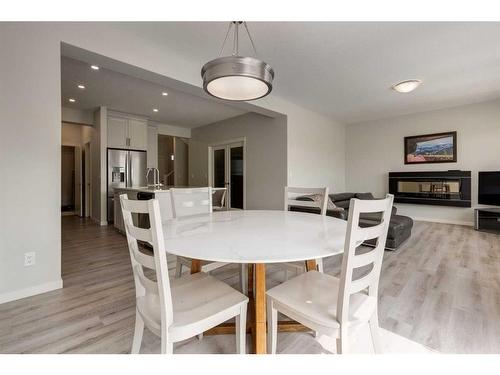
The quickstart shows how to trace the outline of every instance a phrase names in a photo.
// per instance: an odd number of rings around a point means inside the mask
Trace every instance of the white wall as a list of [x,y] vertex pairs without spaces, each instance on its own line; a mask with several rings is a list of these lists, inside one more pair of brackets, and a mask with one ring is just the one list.
[[[0,101],[0,195],[0,303],[61,287],[61,218],[60,210],[61,188],[61,135],[60,62],[59,43],[47,43],[48,34],[42,30],[35,32],[21,28],[14,24],[2,23],[0,27],[0,86],[5,94]],[[36,265],[24,268],[24,253],[36,251]],[[30,183],[23,183],[28,177]]]
[[157,128],[158,132],[158,134],[167,135],[185,138],[190,138],[191,136],[191,129],[189,128],[166,124],[161,123],[152,121],[148,121],[148,124]]
[[[202,62],[189,60],[163,45],[137,36],[123,24],[109,23],[49,23],[32,22],[28,23],[0,23],[0,47],[2,54],[0,74],[2,91],[10,93],[1,100],[0,123],[2,128],[0,170],[2,176],[9,176],[9,181],[23,180],[27,170],[31,171],[32,178],[37,181],[37,186],[30,184],[23,185],[1,182],[0,212],[9,212],[8,222],[2,215],[0,228],[0,260],[0,293],[11,299],[57,286],[60,281],[60,152],[61,140],[60,43],[64,42],[125,63],[199,87],[201,82],[199,72]],[[335,123],[272,95],[257,102],[262,107],[287,115],[291,136],[288,148],[296,147],[300,140],[300,127],[310,127],[313,133],[318,122],[326,126],[329,122],[335,127]],[[292,175],[290,182],[297,185],[310,184],[311,173],[303,171],[303,161],[300,153],[291,150],[291,160],[288,167]],[[309,152],[318,155],[315,160],[325,157],[328,161],[344,154],[335,146],[337,132],[331,132],[332,147],[309,148]],[[336,169],[327,167],[325,162],[320,171],[321,177],[315,177],[314,183],[327,182],[329,172],[333,175],[332,181],[333,187],[342,179]],[[38,249],[37,267],[25,268],[22,264],[23,252]],[[28,155],[21,155],[20,150],[28,148],[34,151]],[[37,191],[45,191],[44,200],[38,199]],[[26,238],[26,228],[30,228],[30,239]],[[24,199],[20,206],[15,197]]]
[[62,126],[61,135],[61,139],[62,145],[71,146],[82,146],[82,125],[79,125],[67,123],[62,122]]
[[[472,191],[473,205],[477,203],[477,171],[482,170],[500,170],[500,100],[428,112],[347,126],[347,161],[346,166],[347,190],[357,192],[370,191],[380,196],[388,192],[388,171],[418,171],[459,169],[472,171]],[[403,137],[408,136],[457,130],[457,163],[410,165],[404,165],[404,150]],[[397,204],[399,212],[417,219],[452,223],[471,224],[473,219],[473,210],[469,208],[441,207],[437,206]]]
[[246,178],[245,182],[246,204],[246,209],[283,209],[283,192],[286,184],[287,158],[287,134],[286,117],[272,118],[253,113],[249,113],[201,127],[192,129],[192,138],[190,139],[189,162],[190,186],[208,186],[208,144],[232,140],[242,137],[246,137]]
[[[329,187],[331,193],[345,191],[345,166],[346,144],[346,126],[330,119],[312,112],[290,109],[288,113],[288,127],[287,131],[288,143],[288,185],[304,187]],[[290,117],[290,112],[295,115]]]
[[73,108],[66,107],[62,107],[61,114],[63,122],[82,124],[93,125],[93,111],[89,110],[84,110]]

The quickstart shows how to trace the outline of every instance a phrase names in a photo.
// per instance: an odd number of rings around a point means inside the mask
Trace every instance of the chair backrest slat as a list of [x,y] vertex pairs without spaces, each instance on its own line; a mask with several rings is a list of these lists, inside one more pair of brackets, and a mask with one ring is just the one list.
[[[337,311],[337,316],[341,324],[347,322],[349,314],[349,303],[351,295],[366,290],[369,296],[377,298],[379,280],[389,224],[392,211],[393,199],[393,195],[388,194],[385,199],[375,200],[367,200],[351,199],[349,210],[349,214],[342,266]],[[374,213],[379,211],[381,215],[380,223],[374,226],[362,228],[359,225],[360,215],[367,213]],[[375,239],[376,243],[375,247],[369,251],[361,254],[356,254],[357,247],[368,239]],[[353,280],[353,276],[354,270],[363,267],[368,267],[372,266],[363,276]]]
[[363,267],[369,265],[373,263],[377,260],[378,253],[372,250],[368,252],[363,254],[357,255],[352,259],[352,264],[353,268],[358,268]]
[[201,188],[174,188],[170,189],[173,213],[174,218],[178,218],[187,216],[210,213],[212,212],[212,189],[209,187],[203,187]]
[[136,227],[132,225],[127,225],[127,228],[131,235],[133,237],[137,240],[145,242],[152,244],[152,237],[150,229],[147,229]]
[[350,294],[358,293],[359,292],[369,287],[373,282],[374,274],[373,272],[370,272],[365,275],[351,282],[350,290]]
[[[129,200],[126,194],[122,194],[120,199],[132,266],[135,284],[136,294],[136,298],[145,297],[153,295],[160,298],[161,316],[161,321],[162,329],[167,329],[172,324],[173,318],[173,310],[167,260],[164,241],[159,201],[155,199],[136,201]],[[141,213],[149,215],[150,229],[140,228],[135,226],[132,219],[132,213]],[[153,256],[148,255],[139,251],[138,240],[147,242],[151,244],[153,248]],[[156,277],[156,282],[150,279],[145,276],[143,267],[149,268],[155,271]],[[153,317],[148,317],[149,311],[140,311],[146,320],[154,321]]]
[[359,228],[355,234],[357,243],[358,242],[378,238],[382,235],[384,230],[385,230],[385,226],[384,223],[380,223],[380,224],[370,227]]
[[141,251],[137,251],[133,253],[133,255],[136,261],[137,262],[142,266],[150,269],[155,270],[156,268],[155,260],[153,256],[150,256],[140,252]]
[[147,293],[153,294],[155,295],[159,295],[158,284],[155,282],[149,279],[145,276],[143,272],[140,272],[140,270],[136,270],[136,273],[135,273],[140,280],[141,284],[145,289]]
[[[328,188],[312,188],[292,187],[286,186],[284,194],[284,210],[288,211],[291,206],[295,206],[315,208],[319,208],[321,215],[326,215],[327,208],[328,194]],[[313,195],[317,195],[321,197],[321,199],[316,201],[310,200],[299,200],[296,198],[307,196],[311,196]]]
[[148,214],[148,209],[147,205],[144,205],[144,201],[126,199],[122,201],[123,206],[126,211],[129,211],[135,213]]

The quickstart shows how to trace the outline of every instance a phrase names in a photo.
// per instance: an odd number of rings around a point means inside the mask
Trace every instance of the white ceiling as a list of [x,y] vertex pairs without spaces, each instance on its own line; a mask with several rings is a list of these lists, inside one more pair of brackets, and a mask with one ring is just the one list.
[[[99,106],[107,106],[108,108],[133,114],[145,116],[154,121],[191,128],[208,124],[243,114],[245,111],[221,103],[217,101],[188,94],[151,82],[120,73],[102,67],[98,71],[92,70],[88,63],[62,56],[61,65],[62,106],[81,109],[93,109]],[[85,84],[85,91],[77,88],[77,84]],[[68,98],[76,98],[76,103],[69,103]],[[168,92],[168,96],[162,96],[163,91]],[[158,108],[158,113],[153,112],[153,108]]]
[[[346,123],[353,123],[483,101],[500,97],[500,23],[454,23],[320,22],[250,22],[249,26],[260,57],[272,65],[276,72],[275,89],[272,94]],[[156,23],[121,23],[116,25],[123,31],[136,34],[172,49],[202,66],[207,61],[217,56],[227,29],[227,23],[213,22],[160,22]],[[410,94],[399,94],[391,90],[390,86],[399,81],[414,78],[423,79],[423,85],[416,91]],[[250,54],[251,50],[248,41],[242,40],[242,54]]]

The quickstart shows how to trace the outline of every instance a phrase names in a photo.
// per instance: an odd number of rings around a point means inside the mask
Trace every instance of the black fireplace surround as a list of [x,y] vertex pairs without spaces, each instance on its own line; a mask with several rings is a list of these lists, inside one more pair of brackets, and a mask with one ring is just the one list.
[[471,207],[471,171],[449,170],[451,171],[405,172],[389,172],[389,193],[394,195],[394,202],[402,203],[464,207]]

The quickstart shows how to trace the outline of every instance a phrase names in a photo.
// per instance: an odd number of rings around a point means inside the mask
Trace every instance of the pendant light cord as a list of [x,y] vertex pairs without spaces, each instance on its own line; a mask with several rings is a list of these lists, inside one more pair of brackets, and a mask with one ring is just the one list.
[[226,33],[225,38],[224,40],[218,56],[219,58],[222,55],[227,39],[233,24],[234,23],[230,22]]
[[219,58],[222,54],[229,35],[232,27],[235,26],[235,29],[233,39],[233,51],[232,55],[237,56],[239,52],[239,32],[238,27],[241,22],[244,26],[252,46],[255,56],[255,57],[259,57],[253,40],[250,33],[246,22],[233,21],[229,23],[229,24],[223,43],[218,56]]
[[243,22],[244,25],[246,30],[252,46],[256,57],[258,57],[258,54],[254,43],[250,33],[246,22]]

